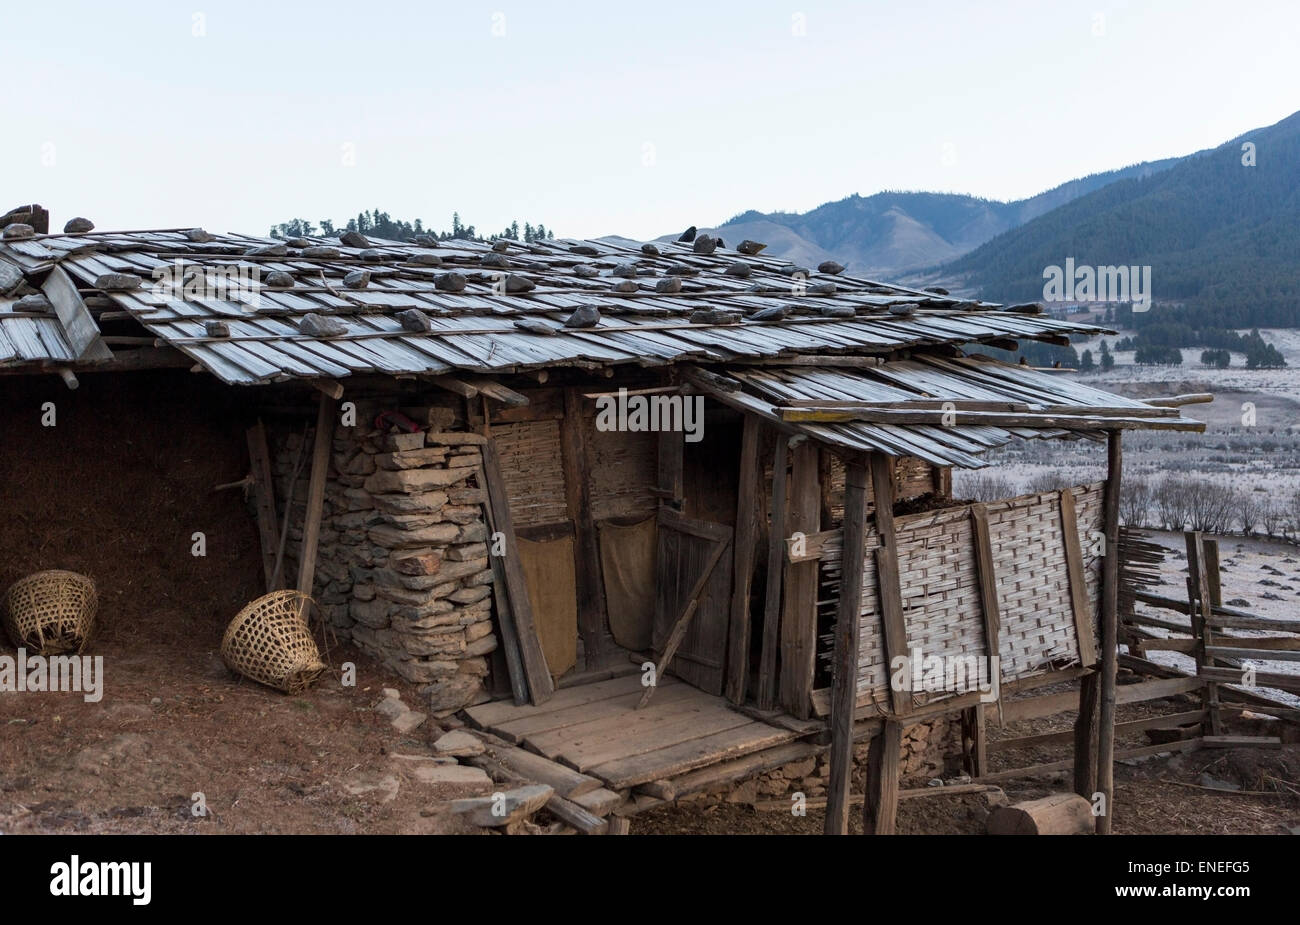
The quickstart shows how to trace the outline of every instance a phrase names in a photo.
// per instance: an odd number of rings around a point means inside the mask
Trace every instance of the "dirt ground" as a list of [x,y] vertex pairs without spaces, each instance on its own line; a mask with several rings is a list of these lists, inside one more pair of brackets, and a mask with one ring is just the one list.
[[[330,664],[356,663],[357,684],[343,688],[337,670],[304,696],[290,697],[230,675],[219,656],[224,627],[241,606],[261,593],[262,569],[254,526],[239,490],[212,491],[247,474],[243,417],[226,390],[211,390],[185,372],[163,377],[85,376],[79,391],[69,392],[59,380],[6,382],[6,403],[0,414],[0,587],[37,569],[68,568],[93,576],[100,595],[98,626],[84,654],[104,656],[104,698],[88,704],[80,693],[0,693],[0,832],[160,833],[164,832],[407,833],[437,831],[446,824],[428,808],[444,799],[472,794],[461,788],[419,783],[412,778],[421,762],[398,756],[428,755],[439,729],[432,721],[403,739],[371,708],[384,686],[399,688],[409,706],[418,704],[414,688],[351,648],[332,650]],[[56,427],[40,427],[41,404],[55,402]],[[210,813],[204,818],[191,813],[193,794],[202,793]],[[206,536],[207,556],[191,555],[195,531]],[[0,654],[15,654],[6,637]]]

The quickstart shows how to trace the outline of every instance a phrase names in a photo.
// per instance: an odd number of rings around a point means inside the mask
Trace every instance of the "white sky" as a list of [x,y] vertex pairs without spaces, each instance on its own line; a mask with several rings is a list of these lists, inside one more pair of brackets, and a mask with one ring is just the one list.
[[372,0],[25,3],[1,0],[0,211],[34,200],[51,209],[54,224],[81,213],[105,228],[193,226],[258,234],[289,218],[342,220],[372,206],[444,229],[454,209],[482,232],[496,232],[513,220],[543,222],[562,236],[653,236],[693,224],[712,225],[746,209],[802,211],[845,195],[891,189],[955,191],[1003,199],[1028,196],[1076,176],[1209,147],[1299,109],[1300,2],[963,2],[957,0],[678,2],[391,2]]

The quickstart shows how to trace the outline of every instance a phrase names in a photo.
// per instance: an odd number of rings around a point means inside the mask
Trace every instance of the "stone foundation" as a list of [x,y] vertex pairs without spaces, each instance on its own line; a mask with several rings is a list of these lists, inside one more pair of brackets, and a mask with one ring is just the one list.
[[[325,497],[313,593],[325,618],[335,630],[411,682],[418,683],[434,715],[445,715],[488,698],[483,679],[489,674],[488,656],[498,645],[492,621],[491,572],[483,504],[486,495],[479,481],[481,435],[448,431],[389,434],[365,425],[366,417],[358,410],[359,427],[337,427]],[[301,434],[282,435],[273,457],[279,497],[284,498],[303,438]],[[295,484],[293,525],[288,553],[298,553],[310,458]],[[447,424],[441,409],[431,409],[428,419]],[[286,573],[290,585],[298,564],[290,558]]]
[[[954,757],[961,752],[961,725],[959,715],[941,717],[904,728],[901,746],[901,786],[924,786],[929,780],[953,773]],[[746,803],[784,798],[800,792],[809,799],[826,796],[830,776],[829,751],[777,768],[730,787],[697,797],[706,801]],[[854,747],[853,792],[861,792],[866,770],[869,745],[864,743]]]

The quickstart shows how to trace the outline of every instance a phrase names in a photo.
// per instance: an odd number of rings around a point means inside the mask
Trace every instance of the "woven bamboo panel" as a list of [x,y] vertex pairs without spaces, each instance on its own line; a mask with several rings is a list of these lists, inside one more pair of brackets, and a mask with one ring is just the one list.
[[1093,626],[1094,636],[1100,642],[1096,616],[1100,613],[1102,558],[1097,538],[1104,533],[1104,482],[1083,486],[1077,486],[1072,489],[1075,499],[1077,521],[1079,529],[1090,617]]
[[562,461],[559,422],[554,420],[493,425],[492,436],[497,445],[502,475],[510,505],[513,523],[516,528],[558,523],[568,519]]
[[[1051,492],[991,503],[987,506],[1001,612],[1000,651],[1002,680],[1013,680],[1040,672],[1049,664],[1060,665],[1078,661],[1078,649],[1066,568],[1058,495]],[[897,518],[899,573],[909,648],[919,647],[925,656],[987,656],[974,553],[974,540],[968,505]],[[880,703],[887,702],[889,674],[884,658],[874,553],[879,541],[873,526],[866,535],[858,690]],[[1100,564],[1093,532],[1101,530],[1102,486],[1098,484],[1074,488],[1090,611],[1095,626],[1100,587]],[[837,536],[825,544],[820,562],[819,624],[833,626],[839,595],[841,544]],[[831,656],[832,636],[819,639],[819,657],[824,664]]]
[[987,504],[990,538],[997,577],[1001,624],[1000,637],[1001,672],[1004,680],[1013,680],[1037,673],[1052,663],[1072,663],[1079,658],[1061,526],[1058,493],[1047,493]]
[[590,417],[584,422],[591,481],[590,489],[593,518],[598,521],[613,517],[642,519],[657,511],[657,499],[652,492],[657,482],[658,433],[648,432],[600,431],[595,426],[595,417]]

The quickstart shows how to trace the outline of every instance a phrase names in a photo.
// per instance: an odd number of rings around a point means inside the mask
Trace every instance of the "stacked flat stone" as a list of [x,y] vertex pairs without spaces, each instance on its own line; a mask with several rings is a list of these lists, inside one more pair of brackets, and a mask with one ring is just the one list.
[[[492,625],[491,570],[483,505],[486,493],[478,483],[483,437],[475,433],[448,432],[389,434],[363,428],[340,428],[336,434],[331,471],[327,484],[317,559],[315,595],[325,616],[338,631],[412,683],[419,683],[433,715],[444,716],[487,698],[484,680],[489,670],[488,656],[499,644]],[[275,461],[282,489],[295,461],[301,437],[289,437]],[[300,476],[295,504],[304,500],[306,479]],[[295,509],[294,524],[301,524],[301,512]]]

